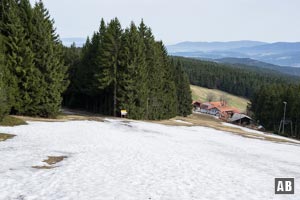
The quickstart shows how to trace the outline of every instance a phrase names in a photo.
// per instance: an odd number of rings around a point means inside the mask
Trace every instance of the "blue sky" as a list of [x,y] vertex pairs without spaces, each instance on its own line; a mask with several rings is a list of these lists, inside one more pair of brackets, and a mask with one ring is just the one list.
[[[162,40],[167,44],[172,44],[184,41],[221,41],[244,40],[256,40],[268,42],[285,41],[300,41],[300,0],[75,0],[43,0],[55,22],[57,30],[61,37],[85,37],[91,34],[98,29],[101,16],[107,21],[117,16],[124,27],[132,21],[139,23],[142,17],[146,24],[152,28],[153,32],[157,39]],[[31,0],[32,3],[36,1]]]

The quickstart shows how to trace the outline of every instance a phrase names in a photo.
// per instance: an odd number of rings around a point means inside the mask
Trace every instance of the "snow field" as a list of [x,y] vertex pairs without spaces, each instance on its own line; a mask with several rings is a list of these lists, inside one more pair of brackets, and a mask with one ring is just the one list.
[[[108,119],[104,122],[84,121],[56,122],[29,122],[29,125],[14,127],[0,127],[0,132],[16,134],[15,138],[0,143],[0,199],[6,200],[15,199],[34,200],[67,200],[71,199],[88,200],[132,199],[141,200],[158,200],[239,199],[300,199],[300,145],[282,144],[243,137],[204,127],[175,127],[143,122],[126,122]],[[296,195],[274,195],[274,177],[295,177]],[[35,169],[31,166],[46,165],[42,161],[48,156],[68,156],[65,160],[56,164],[56,168],[50,169]]]

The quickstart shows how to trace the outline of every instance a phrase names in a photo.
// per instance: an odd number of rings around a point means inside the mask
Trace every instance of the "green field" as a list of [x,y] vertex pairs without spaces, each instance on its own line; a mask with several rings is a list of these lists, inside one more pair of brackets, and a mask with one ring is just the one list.
[[219,90],[214,89],[210,89],[197,86],[193,85],[191,85],[192,96],[193,100],[198,100],[201,102],[207,102],[207,96],[209,95],[214,96],[213,102],[214,101],[220,101],[220,98],[224,96],[227,101],[228,105],[234,107],[238,108],[241,112],[245,112],[248,104],[249,102],[249,100],[245,98],[236,96]]

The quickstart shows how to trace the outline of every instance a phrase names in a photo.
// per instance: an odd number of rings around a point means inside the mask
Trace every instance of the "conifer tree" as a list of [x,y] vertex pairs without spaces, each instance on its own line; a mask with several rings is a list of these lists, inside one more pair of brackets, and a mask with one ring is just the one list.
[[139,32],[144,42],[145,48],[146,69],[147,79],[146,83],[147,83],[147,91],[146,114],[146,118],[151,119],[163,119],[163,109],[162,98],[162,83],[163,79],[162,74],[162,70],[159,65],[161,62],[158,58],[160,54],[159,49],[156,45],[151,29],[144,24],[143,19],[139,26]]
[[64,64],[63,57],[63,50],[62,45],[58,38],[59,38],[55,31],[54,25],[54,21],[50,19],[49,11],[46,9],[41,1],[40,1],[35,4],[33,11],[33,30],[31,36],[33,50],[35,54],[34,63],[37,69],[41,72],[42,76],[39,82],[40,88],[43,92],[40,98],[40,106],[37,108],[39,115],[47,117],[51,116],[55,116],[59,111],[60,106],[62,101],[62,94],[68,86],[67,75],[67,68]]
[[160,61],[159,66],[161,67],[159,67],[162,71],[162,80],[163,80],[161,84],[161,99],[163,111],[162,114],[162,118],[170,118],[176,116],[178,112],[177,107],[178,103],[177,101],[176,90],[175,81],[174,83],[175,78],[173,75],[173,73],[169,57],[168,57],[166,48],[165,47],[162,42],[158,42],[156,43],[159,54],[160,55],[158,60]]
[[122,42],[120,54],[121,64],[120,69],[118,75],[118,83],[119,87],[118,94],[118,101],[120,102],[119,109],[126,109],[130,118],[140,119],[146,117],[147,93],[147,80],[146,67],[145,50],[145,46],[143,41],[139,33],[137,28],[133,22],[132,22],[129,28],[125,30],[125,32],[122,37]]
[[70,106],[74,103],[71,102],[71,98],[72,100],[73,101],[75,97],[78,92],[78,87],[77,89],[78,84],[76,82],[76,74],[78,70],[78,66],[80,65],[81,61],[81,48],[77,48],[75,43],[74,43],[69,47],[71,48],[65,47],[64,48],[64,57],[65,65],[68,66],[68,77],[70,81],[70,84],[68,88],[64,94],[63,95],[63,105],[66,106]]
[[12,102],[13,112],[21,114],[33,114],[32,111],[34,104],[38,104],[35,97],[38,92],[38,84],[36,84],[38,73],[33,63],[34,55],[30,48],[31,44],[26,30],[27,24],[22,24],[20,17],[22,9],[21,5],[16,3],[15,1],[11,1],[10,5],[6,11],[5,17],[5,21],[3,29],[3,33],[6,34],[6,50],[7,66],[10,71],[11,77],[8,84],[11,86],[12,96],[15,98],[9,100]]
[[110,87],[114,88],[112,93],[113,97],[113,115],[117,117],[117,75],[120,65],[120,61],[119,56],[121,45],[122,29],[119,20],[116,18],[109,23],[105,32],[103,36],[103,43],[101,47],[101,61],[100,59],[101,67],[101,71],[97,75],[98,80],[100,89],[104,89]]
[[182,67],[182,63],[179,61],[175,64],[173,60],[173,65],[177,65],[175,67],[175,78],[176,90],[178,105],[178,115],[185,116],[191,114],[191,107],[192,99],[191,94],[189,81],[187,76],[183,70]]

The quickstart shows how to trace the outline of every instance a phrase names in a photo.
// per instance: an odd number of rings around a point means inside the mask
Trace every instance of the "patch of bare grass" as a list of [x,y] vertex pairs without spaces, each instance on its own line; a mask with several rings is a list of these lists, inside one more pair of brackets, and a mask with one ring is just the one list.
[[[193,114],[186,117],[182,117],[178,116],[174,118],[168,120],[154,121],[150,121],[152,122],[166,125],[177,126],[200,126],[211,127],[213,128],[217,126],[222,126],[221,121],[222,123],[222,121],[212,116],[204,114],[200,114],[200,113],[198,114]],[[180,120],[187,123],[183,123],[179,121],[175,121],[177,120]]]
[[47,166],[43,165],[45,166],[32,166],[32,168],[39,169],[52,169],[56,167],[54,166]]
[[[218,130],[227,132],[244,137],[254,139],[266,140],[269,141],[281,143],[297,143],[289,140],[285,140],[284,138],[278,138],[274,137],[264,134],[260,134],[248,132],[241,129],[237,127],[232,127],[223,125],[221,120],[209,115],[198,113],[200,114],[193,114],[186,117],[176,117],[169,120],[153,121],[155,123],[174,126],[202,126],[212,128]],[[190,124],[185,124],[183,123],[175,121],[177,120],[181,120],[185,122],[188,122]]]
[[48,159],[44,160],[43,162],[44,162],[50,165],[53,165],[57,163],[62,161],[68,157],[66,156],[48,156]]
[[6,134],[0,133],[0,142],[4,141],[8,139],[10,139],[16,136],[11,134]]
[[83,111],[72,110],[68,111],[64,111],[67,113],[62,113],[54,118],[33,117],[27,116],[13,116],[24,121],[29,121],[48,122],[60,122],[75,121],[84,120],[95,121],[104,122],[104,118],[105,116],[97,114],[87,112]]
[[49,165],[37,166],[32,166],[32,168],[39,169],[52,169],[56,167],[57,166],[52,166],[62,161],[68,157],[66,156],[48,156],[48,159],[42,161],[44,162],[48,164]]
[[0,120],[0,126],[12,126],[25,125],[27,124],[24,120],[16,117],[10,116],[5,116],[2,120],[1,122]]

